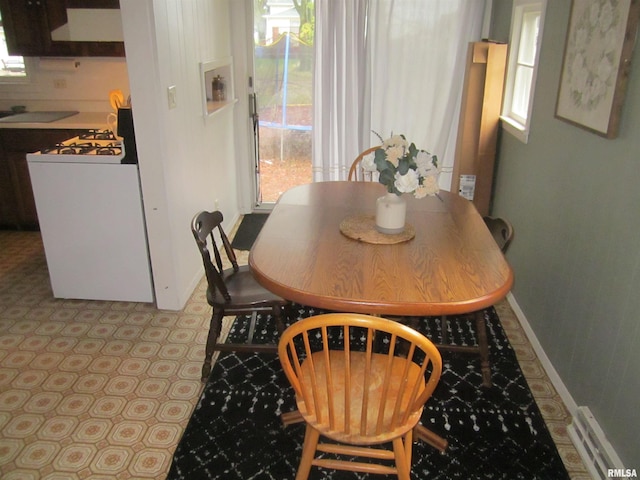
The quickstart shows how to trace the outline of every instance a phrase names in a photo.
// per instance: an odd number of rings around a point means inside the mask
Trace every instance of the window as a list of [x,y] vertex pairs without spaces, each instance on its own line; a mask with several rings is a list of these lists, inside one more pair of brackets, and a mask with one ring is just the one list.
[[0,18],[0,81],[14,81],[20,79],[25,79],[27,75],[24,58],[20,56],[15,56],[9,55],[8,51],[1,16]]
[[509,54],[502,118],[505,129],[527,144],[528,139],[536,76],[538,64],[540,45],[542,37],[546,0],[515,0],[512,13]]

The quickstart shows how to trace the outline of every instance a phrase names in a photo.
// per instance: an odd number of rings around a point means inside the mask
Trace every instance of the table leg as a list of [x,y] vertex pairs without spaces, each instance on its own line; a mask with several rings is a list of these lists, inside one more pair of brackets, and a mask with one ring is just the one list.
[[[482,386],[488,388],[492,387],[489,351],[489,346],[485,315],[485,310],[480,310],[467,315],[474,317],[472,318],[475,323],[477,338],[477,346],[465,346],[450,344],[449,342],[447,328],[448,322],[448,318],[445,316],[440,317],[441,325],[441,343],[435,343],[436,347],[442,351],[448,351],[464,353],[471,353],[479,355],[482,378]],[[418,329],[418,317],[402,317],[402,323],[406,324],[414,329]]]
[[478,338],[478,343],[483,381],[483,386],[489,388],[492,386],[488,341],[486,329],[486,323],[483,309],[479,311],[475,312],[476,322],[476,327]]

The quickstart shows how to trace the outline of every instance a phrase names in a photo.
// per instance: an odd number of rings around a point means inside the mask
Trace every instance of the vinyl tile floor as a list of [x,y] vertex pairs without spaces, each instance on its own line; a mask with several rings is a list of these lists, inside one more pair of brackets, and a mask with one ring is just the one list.
[[[210,314],[205,295],[206,287],[204,280],[197,286],[182,312],[158,310],[153,304],[56,299],[52,296],[41,238],[38,232],[0,231],[0,476],[3,480],[146,479],[165,479],[172,456],[202,391],[200,375]],[[546,375],[508,303],[497,305],[499,315],[572,479],[584,480],[591,479],[565,431],[571,417]],[[247,252],[238,252],[239,262],[247,262]],[[226,318],[227,328],[232,319]]]

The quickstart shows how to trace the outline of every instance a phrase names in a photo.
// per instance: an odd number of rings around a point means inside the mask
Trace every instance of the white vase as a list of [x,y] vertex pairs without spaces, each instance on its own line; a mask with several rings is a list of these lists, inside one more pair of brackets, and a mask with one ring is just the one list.
[[383,196],[378,198],[376,202],[376,229],[380,232],[386,234],[396,234],[404,232],[406,213],[406,200],[401,196],[392,193],[388,193]]

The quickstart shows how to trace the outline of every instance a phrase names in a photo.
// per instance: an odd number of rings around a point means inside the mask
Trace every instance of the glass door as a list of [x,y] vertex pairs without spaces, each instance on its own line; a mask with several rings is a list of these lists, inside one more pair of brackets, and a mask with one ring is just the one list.
[[314,4],[311,0],[272,0],[253,0],[254,13],[253,50],[254,57],[253,94],[251,100],[256,159],[256,179],[257,205],[275,203],[282,193],[293,186],[312,182],[311,156]]

